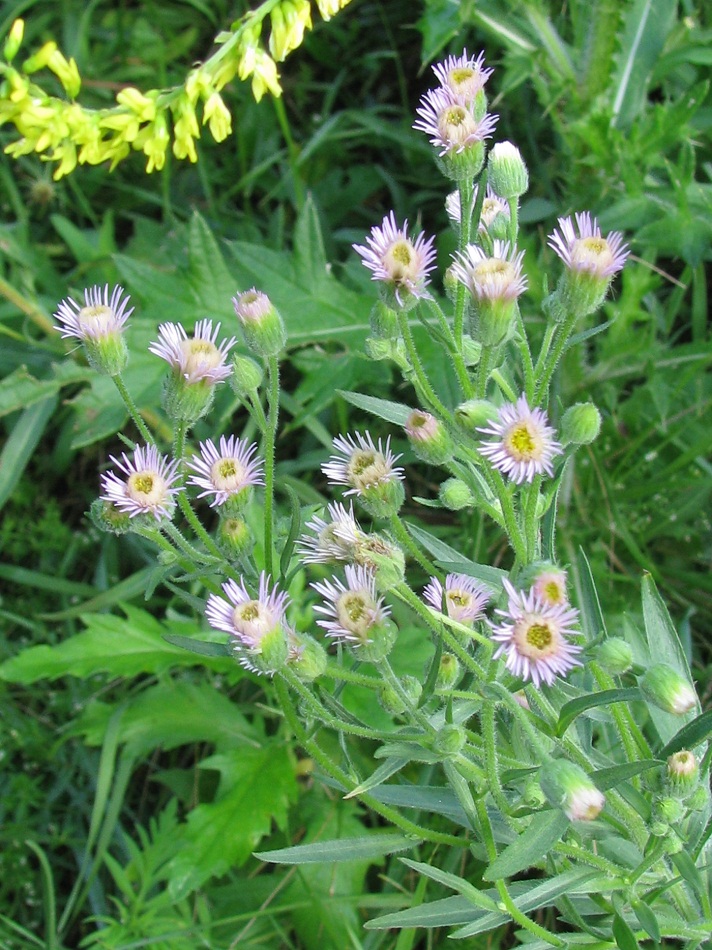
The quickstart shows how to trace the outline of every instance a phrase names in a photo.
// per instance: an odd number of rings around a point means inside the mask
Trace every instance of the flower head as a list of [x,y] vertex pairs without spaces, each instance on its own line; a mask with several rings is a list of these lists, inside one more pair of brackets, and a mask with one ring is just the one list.
[[54,328],[60,330],[62,338],[75,337],[83,341],[105,337],[121,331],[135,308],[127,309],[130,298],[120,286],[115,286],[109,298],[109,286],[105,284],[103,291],[98,285],[84,290],[85,303],[82,307],[69,296],[59,304],[55,317],[60,323]]
[[475,113],[468,103],[456,96],[447,88],[426,90],[416,111],[418,118],[412,128],[425,132],[430,138],[431,144],[439,149],[439,156],[462,154],[468,147],[481,142],[492,136],[499,116],[486,114],[481,118],[477,118]]
[[386,516],[399,508],[404,498],[403,481],[403,469],[394,465],[400,457],[390,451],[390,436],[384,445],[380,438],[376,447],[370,433],[334,437],[333,446],[338,454],[322,465],[322,470],[332,484],[349,486],[345,495],[356,495],[375,517]]
[[297,543],[302,561],[306,563],[328,563],[351,560],[354,556],[356,545],[365,535],[354,516],[352,504],[348,509],[341,503],[328,504],[327,510],[330,520],[314,515],[312,520],[306,523],[306,528],[314,534],[310,535],[303,535]]
[[415,303],[417,299],[427,295],[428,274],[434,269],[435,251],[432,237],[427,239],[421,234],[414,240],[408,237],[408,223],[406,219],[402,228],[398,228],[394,213],[390,212],[383,220],[381,226],[374,226],[366,240],[366,245],[353,245],[354,249],[362,257],[364,266],[373,272],[372,280],[383,282],[398,308]]
[[558,226],[549,237],[548,243],[569,269],[587,273],[600,278],[610,278],[623,268],[629,253],[628,247],[623,241],[623,236],[618,232],[611,232],[606,239],[602,237],[597,221],[589,212],[575,213],[575,225],[571,217],[558,219]]
[[458,253],[452,269],[455,277],[469,289],[473,297],[479,301],[508,300],[515,299],[525,291],[527,286],[527,279],[522,273],[522,263],[525,252],[510,247],[508,242],[494,240],[492,254],[488,255],[481,247],[471,244],[467,245],[464,252]]
[[313,607],[316,612],[324,615],[326,619],[316,621],[318,625],[325,629],[328,637],[361,646],[370,643],[376,627],[383,624],[390,612],[388,607],[384,606],[383,599],[378,597],[374,575],[370,570],[361,566],[347,565],[345,569],[346,583],[335,577],[330,581],[316,582],[311,586],[327,600],[324,605]]
[[555,431],[549,426],[545,412],[538,408],[530,409],[525,396],[521,396],[515,404],[505,404],[500,408],[498,419],[487,426],[478,428],[479,432],[497,437],[497,441],[484,443],[479,449],[481,455],[489,459],[492,465],[516,483],[531,482],[535,476],[544,473],[553,477],[552,459],[562,451],[559,442],[554,439]]
[[179,477],[177,460],[169,461],[159,453],[155,446],[136,446],[132,460],[123,452],[120,460],[112,456],[111,460],[121,471],[125,478],[113,472],[104,473],[101,477],[102,492],[101,499],[111,503],[119,510],[128,513],[131,518],[141,515],[151,515],[157,520],[171,517],[174,506],[174,496],[184,489],[175,485]]
[[571,821],[590,821],[596,818],[605,805],[605,798],[589,776],[577,764],[565,759],[552,759],[543,764],[539,772],[539,781],[542,789],[551,805],[561,808]]
[[531,587],[531,591],[537,599],[548,605],[555,606],[568,605],[567,586],[567,572],[563,569],[552,565],[542,569],[536,573]]
[[503,620],[497,625],[493,625],[492,638],[498,645],[493,658],[506,657],[506,666],[514,675],[526,680],[531,680],[538,688],[542,682],[552,686],[557,676],[565,676],[572,668],[582,665],[577,657],[582,648],[568,642],[566,638],[574,632],[572,628],[578,617],[578,610],[569,606],[556,606],[544,603],[535,596],[533,592],[526,593],[516,590],[506,578],[502,583],[509,598],[507,609],[495,611]]
[[286,330],[281,316],[267,295],[253,287],[249,290],[241,293],[232,298],[235,312],[241,324],[245,344],[255,353],[263,357],[275,356],[282,351],[286,341]]
[[[510,216],[510,210],[506,201],[495,193],[488,183],[481,209],[478,231],[482,233],[495,231],[492,236],[500,239],[504,236]],[[455,224],[459,225],[461,218],[460,196],[459,191],[454,191],[446,197],[446,211],[449,217]],[[476,203],[478,186],[475,186],[473,197],[473,208]],[[505,227],[501,229],[495,226],[495,221],[504,223]]]
[[189,477],[188,482],[204,489],[197,497],[212,495],[211,507],[225,506],[229,502],[239,501],[239,505],[229,514],[235,514],[243,507],[251,487],[264,484],[262,460],[254,457],[258,446],[232,436],[227,439],[221,435],[218,449],[212,441],[208,440],[200,444],[200,455],[189,460],[187,464],[196,474]]
[[443,592],[445,596],[445,605],[448,616],[453,620],[469,626],[484,616],[484,610],[491,597],[488,589],[470,576],[458,573],[446,575],[444,591],[442,584],[436,577],[432,577],[423,594],[425,600],[434,610],[441,612],[443,608]]
[[262,571],[259,581],[259,591],[257,597],[250,595],[242,578],[239,584],[231,579],[221,585],[227,599],[214,594],[209,595],[206,608],[206,617],[211,627],[229,633],[233,641],[233,651],[242,666],[252,671],[271,674],[286,662],[289,650],[289,632],[284,623],[284,615],[289,602],[287,594],[279,591],[277,585],[270,589],[271,579]]
[[468,55],[466,48],[459,57],[449,56],[444,62],[434,64],[432,68],[443,88],[449,90],[453,96],[459,97],[467,103],[471,103],[481,91],[494,70],[490,68],[484,68],[484,51],[476,57]]
[[174,370],[190,384],[199,382],[216,383],[228,378],[232,368],[226,364],[227,354],[237,340],[233,337],[229,340],[223,340],[218,347],[216,342],[220,329],[219,322],[213,331],[212,320],[204,319],[196,324],[191,340],[181,324],[166,323],[159,326],[159,341],[150,345],[149,350],[169,363]]

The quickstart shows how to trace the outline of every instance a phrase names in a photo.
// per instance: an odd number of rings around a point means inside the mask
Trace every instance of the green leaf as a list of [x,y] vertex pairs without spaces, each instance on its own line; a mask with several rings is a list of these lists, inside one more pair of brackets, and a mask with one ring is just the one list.
[[[367,930],[414,927],[433,928],[468,923],[478,912],[474,905],[465,897],[455,896],[446,898],[423,904],[394,913],[388,914],[368,921],[363,925]],[[504,914],[500,914],[502,924],[507,920]]]
[[221,250],[212,232],[204,220],[198,213],[194,213],[190,221],[188,236],[188,261],[187,278],[197,304],[205,316],[212,317],[215,313],[233,316],[231,300],[236,291],[236,281],[228,270]]
[[612,933],[617,946],[622,950],[640,950],[639,945],[636,939],[634,932],[621,915],[615,912],[613,918]]
[[219,770],[221,777],[215,801],[197,806],[189,812],[184,833],[185,846],[168,865],[169,890],[174,900],[178,900],[197,888],[211,877],[224,874],[245,861],[262,838],[270,832],[274,820],[281,827],[285,825],[289,803],[298,796],[294,768],[288,747],[270,741],[258,749],[241,748],[213,756],[200,763],[200,768]]
[[408,406],[355,392],[336,390],[340,396],[353,405],[402,428],[413,410]]
[[18,418],[0,454],[0,510],[5,505],[20,479],[57,405],[57,396],[53,394],[23,411]]
[[26,367],[22,366],[15,369],[0,381],[0,417],[19,410],[26,410],[36,403],[44,400],[57,393],[62,386],[87,380],[94,375],[94,371],[81,367],[70,366],[71,372],[65,372],[51,379],[38,379],[32,376]]
[[405,858],[399,858],[401,862],[426,877],[452,889],[471,900],[473,904],[489,912],[497,912],[497,902],[484,891],[480,890],[469,882],[454,874],[439,869],[431,865]]
[[266,852],[255,853],[255,857],[266,862],[282,864],[290,864],[331,863],[347,861],[357,861],[376,858],[399,851],[410,849],[420,844],[420,840],[395,834],[374,834],[359,838],[349,838],[315,842]]
[[296,269],[300,279],[308,283],[318,284],[328,273],[328,268],[321,227],[312,195],[308,194],[295,224],[293,245]]
[[656,915],[649,905],[641,900],[632,900],[631,905],[632,909],[638,920],[641,926],[655,942],[660,943],[661,939],[661,932]]
[[682,727],[660,751],[660,758],[664,759],[673,754],[684,749],[693,749],[708,739],[712,732],[712,710],[708,710]]
[[604,705],[608,705],[618,702],[627,702],[641,699],[642,695],[637,687],[610,689],[579,697],[564,704],[561,709],[556,729],[557,736],[561,737],[575,718],[589,709]]
[[[62,611],[40,614],[41,619],[58,620],[70,619],[105,610],[109,607],[131,599],[140,595],[145,595],[149,578],[155,568],[144,568],[127,577],[112,587],[74,605]],[[82,593],[82,598],[96,589],[90,587],[89,590]]]
[[198,655],[205,656],[219,657],[232,656],[232,652],[228,644],[201,640],[176,634],[164,634],[163,637],[167,642]]
[[602,635],[607,635],[605,623],[589,562],[583,549],[579,549],[578,560],[578,577],[580,588],[579,604],[581,612],[581,625],[588,639],[592,640]]
[[[86,630],[54,646],[43,645],[32,647],[0,664],[0,679],[26,684],[45,678],[52,679],[67,675],[85,677],[104,672],[117,676],[131,676],[141,673],[158,673],[174,667],[195,665],[198,661],[194,654],[168,643],[164,638],[166,629],[147,612],[124,605],[125,619],[106,614],[92,615],[84,617]],[[218,663],[218,668],[225,668],[224,660],[205,658],[201,659],[201,665]]]
[[512,876],[532,866],[542,859],[555,844],[559,842],[569,826],[569,819],[559,809],[552,809],[534,815],[527,829],[512,844],[505,848],[485,871],[483,878],[488,881],[494,881]]
[[379,786],[401,769],[410,763],[410,757],[399,757],[395,756],[387,759],[364,781],[344,796],[345,799],[350,799]]
[[614,788],[636,775],[654,768],[659,768],[665,762],[657,759],[650,759],[626,763],[616,766],[600,769],[594,772],[590,776],[599,790],[604,791],[610,788]]
[[479,564],[463,557],[458,551],[417,525],[408,522],[408,530],[415,540],[433,555],[444,569],[464,573],[481,581],[491,588],[495,592],[499,592],[502,585],[502,579],[508,576],[508,572],[487,565]]

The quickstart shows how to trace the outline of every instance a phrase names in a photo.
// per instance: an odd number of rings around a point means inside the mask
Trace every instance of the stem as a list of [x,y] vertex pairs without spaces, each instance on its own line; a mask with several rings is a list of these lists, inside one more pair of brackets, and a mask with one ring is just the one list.
[[[212,556],[221,561],[224,560],[223,555],[218,546],[198,518],[185,492],[179,492],[178,497],[178,504],[184,516],[195,534],[203,543]],[[185,451],[185,442],[188,426],[185,421],[180,421],[175,432],[173,449],[174,457],[179,460],[183,459]]]
[[[279,701],[288,722],[299,742],[324,771],[342,786],[348,789],[358,787],[344,771],[334,764],[331,756],[324,752],[317,742],[309,737],[300,722],[290,698],[287,686],[281,678],[276,678],[275,685]],[[358,796],[366,806],[402,830],[405,834],[416,838],[461,848],[467,848],[467,841],[450,834],[430,830],[422,827],[401,816],[397,811],[381,803],[367,793],[363,793]]]
[[398,321],[401,334],[405,343],[411,367],[415,377],[416,388],[419,392],[420,397],[434,409],[442,418],[448,420],[449,424],[454,425],[454,421],[451,413],[441,402],[435,393],[426,375],[413,340],[406,312],[398,310]]
[[381,685],[381,679],[365,674],[361,674],[353,670],[344,668],[334,663],[329,662],[323,675],[331,679],[347,682],[373,689]]
[[[393,670],[387,658],[383,658],[377,665],[378,670],[382,673],[383,677],[396,693],[403,704],[408,715],[411,720],[432,736],[437,736],[437,730],[423,713],[415,707],[411,699],[405,691],[399,679]],[[418,737],[412,737],[417,741]]]
[[539,520],[536,513],[542,476],[537,475],[526,489],[526,495],[524,505],[524,528],[527,559],[527,563],[530,563],[538,558],[540,543]]
[[495,348],[491,345],[483,345],[480,360],[477,367],[476,388],[476,398],[482,399],[486,398],[487,385],[489,378],[489,370],[492,360],[492,356]]
[[533,402],[535,385],[535,374],[533,361],[523,318],[519,307],[517,307],[517,325],[521,339],[518,345],[524,372],[525,394],[529,403]]
[[268,411],[267,426],[265,432],[265,493],[264,516],[264,556],[266,573],[271,576],[273,567],[273,516],[274,494],[275,446],[279,407],[279,366],[276,356],[268,357],[267,365],[268,373]]
[[[472,209],[473,181],[464,178],[459,184],[460,210],[460,226],[458,248],[460,253],[464,252],[470,240],[472,217]],[[458,281],[454,317],[454,336],[458,352],[462,353],[462,342],[464,326],[464,320],[467,307],[467,298],[468,290],[464,284]]]
[[391,529],[395,536],[424,570],[431,575],[440,576],[441,573],[431,560],[429,560],[426,555],[422,553],[416,543],[411,537],[407,530],[396,514],[394,512],[390,517],[389,521]]
[[155,445],[155,441],[151,433],[142,418],[126,386],[121,373],[112,377],[112,378],[131,418],[142,436],[148,445]]
[[505,795],[500,780],[495,717],[496,707],[495,702],[486,702],[481,713],[485,753],[485,769],[489,791],[496,805],[505,818],[510,815],[511,807]]
[[469,399],[473,392],[473,387],[463,356],[461,348],[457,346],[455,337],[442,310],[435,300],[431,298],[425,298],[425,302],[428,307],[435,315],[442,331],[449,341],[448,351],[452,359],[464,398]]
[[534,402],[538,404],[543,401],[544,397],[547,392],[557,365],[566,348],[578,315],[575,311],[567,315],[562,323],[554,325],[554,345],[546,354],[541,370],[539,368],[539,360],[536,367],[538,379]]

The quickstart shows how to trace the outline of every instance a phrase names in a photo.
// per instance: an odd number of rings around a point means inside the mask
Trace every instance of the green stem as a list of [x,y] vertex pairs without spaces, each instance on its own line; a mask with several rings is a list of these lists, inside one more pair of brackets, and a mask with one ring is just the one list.
[[481,399],[486,398],[487,385],[489,378],[491,362],[495,347],[491,345],[483,345],[480,360],[477,366],[476,386],[475,390],[476,398]]
[[538,474],[525,489],[525,499],[523,507],[525,540],[527,563],[531,563],[539,557],[540,539],[539,520],[537,516],[537,505],[542,477]]
[[533,751],[532,760],[541,763],[549,756],[549,750],[542,740],[542,736],[534,727],[529,719],[527,712],[517,701],[508,689],[499,682],[489,682],[488,689],[496,693],[498,701],[509,710],[512,715],[516,718],[526,734]]
[[268,359],[267,365],[268,371],[268,410],[267,427],[265,431],[265,493],[264,516],[264,556],[266,573],[271,576],[273,568],[273,521],[275,454],[276,433],[278,421],[279,405],[279,364],[277,358],[273,356]]
[[[459,183],[460,211],[460,226],[458,246],[459,252],[463,252],[470,241],[472,220],[472,209],[473,181],[466,179]],[[458,282],[455,302],[454,323],[454,336],[458,352],[462,353],[462,341],[464,329],[464,322],[467,306],[467,296],[469,292],[464,284]]]
[[399,328],[406,346],[410,364],[415,378],[416,389],[418,389],[420,398],[440,415],[443,420],[447,420],[451,426],[455,423],[451,413],[441,402],[435,393],[426,375],[413,340],[406,312],[399,310],[398,315]]
[[547,351],[541,370],[538,363],[536,373],[538,377],[534,401],[536,405],[544,402],[555,370],[568,344],[570,336],[576,322],[578,314],[574,312],[568,314],[562,323],[555,325],[554,330],[553,346]]
[[[412,722],[416,724],[431,736],[437,736],[437,730],[428,719],[426,715],[415,706],[411,699],[405,691],[400,680],[396,675],[386,657],[376,664],[379,671],[383,676],[384,680],[389,684],[404,705],[406,711]],[[412,737],[417,741],[418,737]]]
[[534,398],[535,384],[535,373],[533,361],[523,318],[519,307],[517,307],[517,325],[521,339],[518,345],[524,372],[525,393],[528,403],[532,403]]
[[443,333],[449,342],[448,352],[452,359],[464,399],[469,399],[473,393],[473,388],[471,379],[464,361],[461,346],[458,347],[454,334],[439,304],[432,298],[425,298],[424,302],[436,317]]
[[480,716],[482,724],[485,754],[485,769],[488,787],[493,800],[503,816],[507,817],[510,813],[511,807],[504,793],[500,780],[495,717],[496,709],[496,702],[485,702]]
[[[279,701],[286,718],[298,741],[327,774],[344,787],[349,789],[358,787],[358,783],[354,783],[351,777],[335,764],[331,756],[326,754],[316,742],[308,736],[300,722],[290,698],[286,683],[280,678],[275,678],[275,685]],[[467,848],[468,842],[453,835],[424,828],[404,818],[395,810],[381,803],[365,792],[358,796],[367,807],[399,828],[407,835],[436,843],[463,848]]]
[[435,565],[420,550],[395,512],[390,516],[389,523],[392,531],[396,538],[406,549],[422,568],[430,575],[441,576],[441,573]]
[[518,224],[519,202],[517,196],[508,200],[508,204],[510,213],[509,228],[509,236],[510,248],[512,249],[516,247],[518,236]]
[[301,212],[305,202],[305,188],[299,172],[299,150],[293,138],[283,100],[281,97],[270,96],[287,148],[290,169],[294,188],[295,203],[298,216]]
[[376,677],[365,674],[361,674],[353,670],[347,669],[332,662],[328,662],[327,667],[323,675],[334,680],[347,682],[373,689],[378,688],[381,684],[381,679]]
[[[196,536],[200,539],[212,556],[221,561],[224,560],[223,555],[218,546],[198,518],[185,492],[179,492],[178,497],[178,504],[183,514]],[[175,458],[182,461],[185,453],[185,444],[188,426],[186,422],[182,421],[176,427],[174,438],[173,453]]]
[[152,435],[141,416],[126,386],[121,373],[112,377],[112,378],[129,414],[140,433],[148,445],[155,445],[155,441]]
[[[629,762],[635,762],[641,758],[646,759],[652,757],[652,751],[639,727],[632,718],[629,707],[623,703],[613,703],[608,707],[615,722]],[[609,675],[596,663],[590,663],[589,667],[600,689],[605,690],[615,688],[616,684],[613,678]],[[633,781],[639,778],[635,776]]]

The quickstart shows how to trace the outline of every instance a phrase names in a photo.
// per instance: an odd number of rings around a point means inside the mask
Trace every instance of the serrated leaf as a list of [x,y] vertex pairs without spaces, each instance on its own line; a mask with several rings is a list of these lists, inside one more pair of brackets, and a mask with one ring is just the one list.
[[296,865],[325,862],[330,863],[374,859],[385,855],[415,847],[420,843],[420,839],[393,834],[374,834],[358,838],[344,838],[328,841],[321,841],[265,852],[255,853],[255,857],[265,862]]
[[196,211],[191,218],[188,233],[188,264],[187,277],[198,307],[202,310],[204,316],[211,316],[216,312],[216,303],[218,312],[225,310],[229,313],[231,305],[230,301],[236,290],[236,281],[228,270],[221,250],[212,232],[203,218]]
[[503,850],[484,872],[483,878],[489,882],[510,877],[536,864],[562,837],[570,823],[567,817],[557,809],[552,809],[534,815],[528,827],[513,843]]
[[297,787],[293,764],[288,747],[270,741],[258,749],[240,748],[227,753],[212,756],[200,763],[200,768],[219,770],[221,777],[215,801],[197,806],[189,812],[184,833],[185,846],[169,864],[169,891],[174,899],[178,900],[202,885],[207,880],[244,863],[262,838],[270,832],[273,822],[284,827],[290,802],[297,797]]
[[34,404],[54,395],[62,386],[71,382],[78,382],[87,379],[93,372],[79,367],[73,380],[47,379],[37,379],[29,373],[26,367],[22,366],[15,369],[0,381],[0,417],[19,410],[26,410]]
[[[0,679],[26,684],[42,679],[55,679],[61,676],[87,677],[99,673],[108,673],[114,676],[131,676],[141,673],[158,673],[174,667],[195,665],[198,661],[193,654],[166,642],[163,635],[167,630],[147,612],[124,605],[125,618],[104,614],[83,617],[86,630],[54,646],[43,645],[32,647],[0,664]],[[224,662],[216,659],[203,658],[200,665]]]
[[413,410],[411,408],[402,404],[366,395],[356,392],[337,390],[338,394],[348,402],[357,407],[402,428]]
[[610,689],[579,697],[564,704],[561,709],[556,729],[557,736],[561,737],[575,718],[588,710],[599,706],[608,705],[618,702],[627,702],[641,699],[642,695],[637,687]]
[[322,232],[317,210],[312,195],[308,194],[295,224],[294,233],[294,253],[296,269],[300,279],[306,282],[316,284],[327,274],[328,270]]

